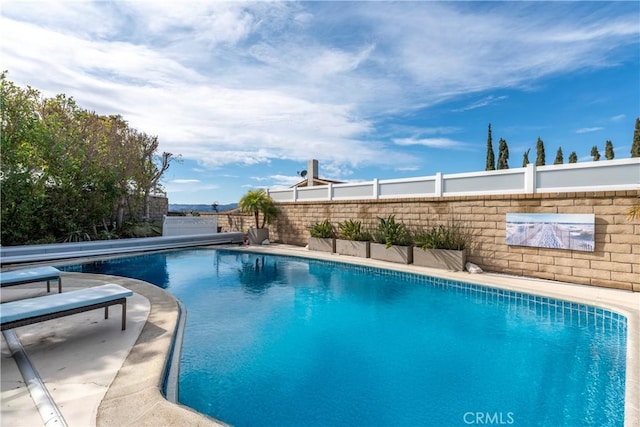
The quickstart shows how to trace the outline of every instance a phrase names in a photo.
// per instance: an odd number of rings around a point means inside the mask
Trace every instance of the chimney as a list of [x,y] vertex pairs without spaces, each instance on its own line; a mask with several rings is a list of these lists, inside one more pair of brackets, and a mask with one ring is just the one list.
[[314,159],[308,161],[307,172],[307,186],[313,186],[314,184],[314,179],[318,179],[318,160]]

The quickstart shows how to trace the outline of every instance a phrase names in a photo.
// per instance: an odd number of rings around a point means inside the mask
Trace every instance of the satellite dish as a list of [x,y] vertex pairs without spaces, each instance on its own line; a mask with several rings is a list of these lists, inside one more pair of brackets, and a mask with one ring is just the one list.
[[307,171],[306,170],[302,170],[301,172],[300,170],[300,176],[303,178],[305,178],[307,174]]

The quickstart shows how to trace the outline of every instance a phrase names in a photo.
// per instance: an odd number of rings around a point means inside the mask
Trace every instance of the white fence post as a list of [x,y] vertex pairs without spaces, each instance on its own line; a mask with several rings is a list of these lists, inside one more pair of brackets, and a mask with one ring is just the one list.
[[329,201],[333,200],[333,185],[332,183],[328,183],[328,199]]
[[373,198],[377,200],[379,197],[379,179],[377,178],[376,177],[373,181]]
[[293,202],[296,202],[298,198],[298,190],[297,192],[298,188],[297,187],[293,187],[293,193],[292,191],[293,198]]
[[527,194],[531,194],[536,193],[536,165],[532,163],[528,163],[525,168],[524,181],[524,192]]
[[437,172],[435,175],[435,184],[434,182],[435,188],[435,196],[437,197],[441,197],[443,193],[443,177],[441,172]]

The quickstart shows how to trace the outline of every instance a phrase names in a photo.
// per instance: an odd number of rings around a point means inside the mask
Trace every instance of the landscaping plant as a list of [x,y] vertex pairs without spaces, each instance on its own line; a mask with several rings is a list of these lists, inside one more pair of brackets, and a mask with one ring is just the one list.
[[335,231],[333,226],[328,219],[323,220],[325,221],[314,223],[309,229],[311,237],[318,238],[333,238],[335,235]]
[[414,240],[416,246],[423,249],[436,249],[463,250],[470,244],[470,235],[457,223],[452,225],[439,225],[426,230],[421,230],[415,233]]
[[340,223],[338,223],[338,227],[339,231],[338,236],[340,239],[356,241],[367,241],[371,240],[371,235],[362,225],[361,221],[353,220],[350,219]]
[[373,236],[374,242],[385,244],[386,248],[390,248],[392,245],[407,246],[414,244],[411,233],[405,224],[401,222],[396,222],[395,215],[390,215],[387,219],[378,217],[379,222]]
[[[255,220],[255,229],[264,229],[266,224],[270,224],[277,216],[279,212],[275,205],[275,201],[267,194],[265,190],[261,189],[257,190],[250,190],[240,199],[238,206],[243,213],[252,214]],[[259,218],[262,212],[262,221],[261,224]]]

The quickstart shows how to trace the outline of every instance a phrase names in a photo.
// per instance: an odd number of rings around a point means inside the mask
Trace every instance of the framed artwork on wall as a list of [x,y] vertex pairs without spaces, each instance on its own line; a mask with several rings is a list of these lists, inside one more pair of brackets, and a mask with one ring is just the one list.
[[506,245],[525,246],[572,250],[593,252],[595,246],[594,242],[595,230],[595,214],[555,214],[533,213],[506,213]]

